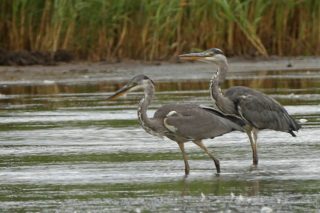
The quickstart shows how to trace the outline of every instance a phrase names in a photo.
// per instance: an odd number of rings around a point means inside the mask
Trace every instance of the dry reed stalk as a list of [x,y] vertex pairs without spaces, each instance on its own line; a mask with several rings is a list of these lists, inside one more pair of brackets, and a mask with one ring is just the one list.
[[62,48],[72,51],[80,58],[98,60],[108,58],[129,58],[149,60],[160,59],[167,59],[175,55],[193,48],[206,49],[214,46],[222,48],[229,54],[235,55],[251,53],[255,51],[264,56],[271,54],[283,55],[320,54],[320,1],[314,0],[170,0],[159,1],[139,0],[135,1],[119,0],[97,0],[93,1],[79,0],[46,0],[42,1],[26,0],[14,0],[10,1],[0,1],[0,31],[5,33],[0,34],[0,48],[12,50],[32,50],[55,51]]

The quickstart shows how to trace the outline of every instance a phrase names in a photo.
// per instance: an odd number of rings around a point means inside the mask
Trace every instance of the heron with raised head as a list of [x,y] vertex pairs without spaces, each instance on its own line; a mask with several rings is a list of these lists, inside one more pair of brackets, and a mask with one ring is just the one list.
[[220,167],[219,160],[211,154],[201,140],[217,137],[235,130],[244,131],[245,122],[236,116],[230,115],[226,115],[212,108],[201,106],[194,104],[168,104],[161,107],[155,112],[153,117],[149,118],[147,115],[147,110],[153,97],[155,89],[155,84],[151,79],[144,75],[137,75],[130,80],[129,82],[107,99],[108,100],[112,100],[131,91],[143,88],[144,94],[139,103],[137,113],[140,124],[147,133],[160,137],[166,137],[178,143],[183,156],[185,167],[185,175],[189,174],[190,169],[187,156],[185,152],[184,143],[190,141],[191,141],[202,149],[214,162],[217,172],[220,173]]
[[248,128],[246,128],[246,132],[249,138],[251,144],[253,155],[253,165],[258,165],[257,142],[257,135],[259,130],[268,129],[290,133],[294,137],[297,135],[292,131],[298,131],[301,127],[301,125],[295,121],[293,117],[291,117],[283,106],[273,98],[259,91],[243,86],[237,86],[229,88],[223,93],[220,87],[220,83],[224,81],[229,68],[226,56],[224,54],[219,48],[212,48],[203,52],[195,53],[191,53],[179,55],[179,58],[184,60],[208,62],[214,63],[217,67],[217,71],[213,75],[210,82],[210,95],[214,103],[221,112],[238,116],[242,118],[248,124]]

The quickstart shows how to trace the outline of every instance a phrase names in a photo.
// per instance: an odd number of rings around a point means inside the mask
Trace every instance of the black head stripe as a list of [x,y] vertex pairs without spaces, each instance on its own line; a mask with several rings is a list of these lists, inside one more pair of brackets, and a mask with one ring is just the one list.
[[215,54],[220,54],[224,55],[223,51],[217,48],[211,48],[213,49],[209,49]]
[[155,85],[154,81],[151,79],[149,80],[151,81],[153,85]]

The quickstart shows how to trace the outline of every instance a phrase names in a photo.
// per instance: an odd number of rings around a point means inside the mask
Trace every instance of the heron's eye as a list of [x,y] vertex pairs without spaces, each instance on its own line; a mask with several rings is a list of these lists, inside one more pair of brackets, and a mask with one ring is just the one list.
[[218,49],[219,48],[214,48],[213,51],[214,54],[222,54],[223,56],[223,54],[222,50]]

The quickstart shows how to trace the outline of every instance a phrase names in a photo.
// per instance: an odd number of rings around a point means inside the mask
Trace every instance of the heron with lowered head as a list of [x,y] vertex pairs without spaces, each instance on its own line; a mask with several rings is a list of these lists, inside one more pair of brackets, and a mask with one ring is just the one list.
[[287,132],[296,138],[294,131],[298,131],[301,127],[301,125],[295,121],[293,117],[289,115],[285,108],[281,104],[271,97],[259,91],[243,86],[237,86],[229,88],[223,93],[220,87],[220,83],[224,81],[229,68],[226,56],[224,54],[219,48],[212,48],[203,52],[195,53],[191,53],[179,55],[180,59],[192,61],[196,61],[209,62],[214,64],[217,66],[217,70],[213,75],[210,82],[210,92],[211,98],[214,102],[214,103],[221,112],[238,116],[249,125],[246,129],[246,132],[249,138],[251,144],[253,155],[253,165],[258,165],[257,142],[257,135],[260,130],[269,129],[278,131]]
[[236,116],[232,115],[226,115],[212,108],[201,106],[194,104],[169,104],[161,106],[154,114],[152,118],[147,117],[147,111],[148,107],[151,103],[155,90],[155,84],[150,78],[144,75],[137,75],[130,80],[127,84],[117,91],[114,95],[110,96],[107,100],[112,100],[134,90],[141,89],[145,92],[139,103],[137,112],[139,121],[142,128],[148,133],[160,137],[166,137],[176,142],[179,146],[183,156],[185,167],[185,175],[189,174],[190,169],[187,156],[185,152],[184,143],[190,141],[191,141],[202,149],[214,162],[217,172],[220,173],[220,164],[218,159],[211,154],[203,143],[202,140],[216,137],[236,130],[240,131],[244,131],[245,122]]

